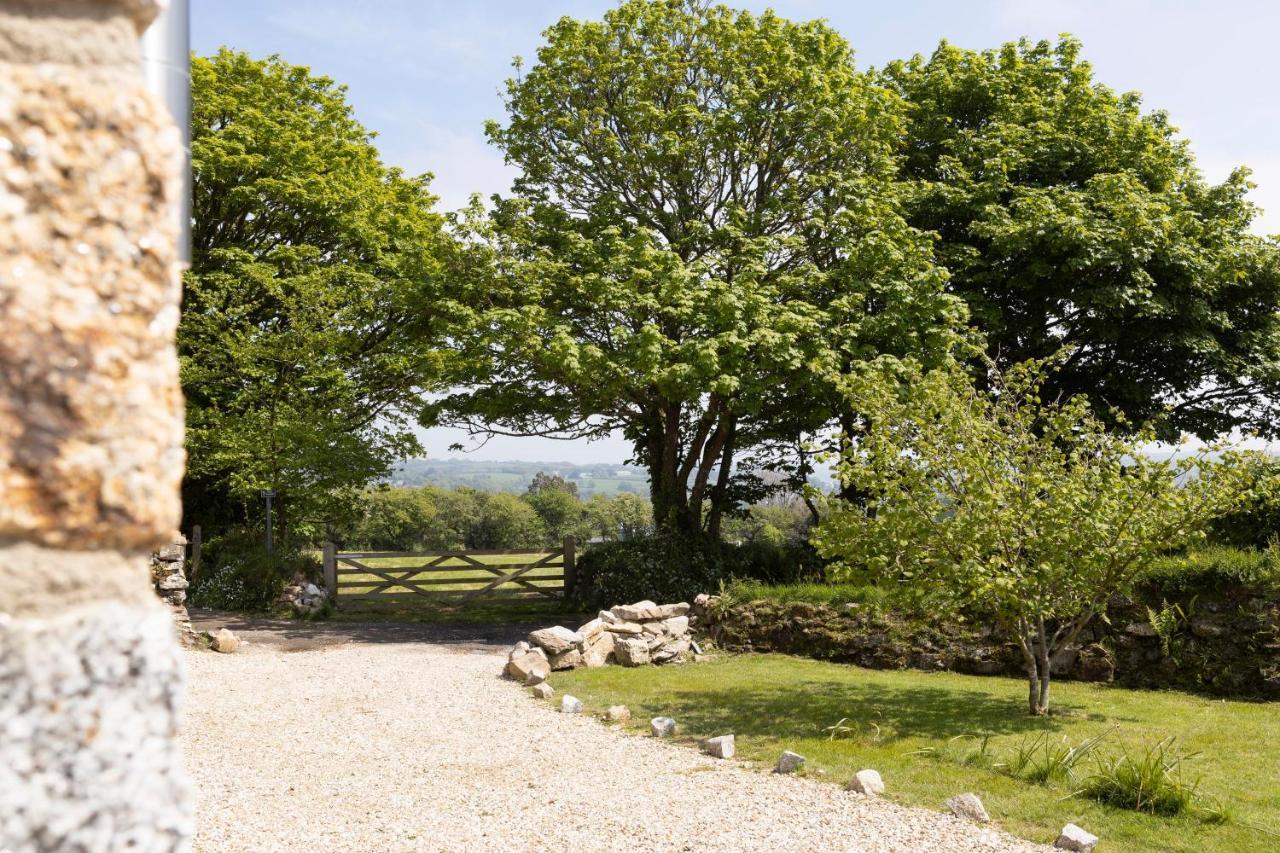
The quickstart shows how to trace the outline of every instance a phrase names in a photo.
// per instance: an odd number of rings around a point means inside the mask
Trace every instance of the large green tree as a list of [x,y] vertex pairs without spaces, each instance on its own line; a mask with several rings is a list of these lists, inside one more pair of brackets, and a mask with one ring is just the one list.
[[439,402],[427,414],[484,432],[590,438],[621,430],[649,472],[655,522],[683,534],[716,533],[725,510],[735,504],[734,461],[747,449],[821,429],[836,415],[832,376],[887,346],[910,352],[940,347],[958,313],[944,296],[926,239],[905,225],[893,206],[894,143],[902,129],[898,99],[854,68],[850,47],[822,22],[794,23],[767,12],[758,16],[690,0],[631,0],[592,23],[564,18],[547,31],[535,65],[507,84],[507,122],[488,126],[489,137],[521,171],[511,198],[498,200],[485,235],[494,254],[486,332],[466,340],[478,369],[470,387]]
[[1104,419],[1114,408],[1136,426],[1163,417],[1167,437],[1185,429],[1206,437],[1239,425],[1274,434],[1277,428],[1275,394],[1280,378],[1280,245],[1249,233],[1256,211],[1246,197],[1248,170],[1237,169],[1219,186],[1205,183],[1189,147],[1161,111],[1144,113],[1138,94],[1118,94],[1096,81],[1077,41],[1066,37],[1056,45],[1023,41],[978,53],[943,43],[931,57],[889,64],[880,79],[906,99],[909,117],[901,144],[906,216],[913,226],[938,234],[938,260],[950,271],[950,288],[967,302],[974,323],[986,337],[989,357],[1005,366],[1072,347],[1072,355],[1049,379],[1046,394],[1087,394]]
[[417,448],[408,420],[416,411],[419,393],[438,386],[445,371],[437,344],[449,328],[450,312],[444,283],[454,250],[424,177],[409,177],[381,163],[371,135],[354,118],[343,87],[275,57],[260,61],[224,48],[214,56],[192,60],[193,260],[184,282],[184,304],[178,339],[187,412],[188,469],[184,492],[187,521],[223,524],[245,518],[261,489],[274,489],[282,518],[298,520],[331,515],[336,502],[385,472],[391,461]]

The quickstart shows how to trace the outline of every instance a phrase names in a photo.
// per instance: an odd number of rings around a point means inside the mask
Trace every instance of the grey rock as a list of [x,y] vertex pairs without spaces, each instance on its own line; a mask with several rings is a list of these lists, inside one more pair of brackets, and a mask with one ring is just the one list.
[[560,709],[561,713],[570,714],[579,714],[583,712],[583,703],[575,697],[566,694],[562,697]]
[[703,740],[700,745],[701,751],[716,758],[725,759],[732,758],[735,754],[735,741],[733,733]]
[[606,631],[602,632],[586,642],[582,654],[582,664],[588,668],[596,668],[607,664],[615,659],[615,635]]
[[635,622],[624,622],[621,621],[608,624],[604,627],[608,631],[616,634],[631,635],[638,635],[642,633],[644,627],[640,624]]
[[508,660],[509,662],[528,653],[532,649],[529,643],[525,641],[520,641],[513,647],[508,656]]
[[804,757],[791,751],[783,751],[778,760],[775,768],[775,772],[781,774],[790,774],[804,767],[806,760]]
[[304,593],[309,596],[314,597],[319,597],[324,595],[324,593],[319,587],[311,583],[307,583],[304,588]]
[[669,737],[674,735],[676,727],[676,721],[668,717],[656,717],[651,720],[650,727],[652,736],[657,737]]
[[541,699],[548,699],[554,694],[554,690],[551,685],[545,682],[542,682],[535,685],[531,688],[531,692],[534,697]]
[[683,603],[669,604],[660,606],[659,610],[661,615],[660,618],[667,619],[686,615],[691,608],[689,603]]
[[990,819],[980,799],[974,793],[963,793],[947,800],[944,805],[951,813],[960,818],[980,823],[987,823]]
[[229,629],[224,627],[217,632],[214,636],[211,646],[215,651],[226,654],[234,653],[240,647],[240,642],[237,636]]
[[505,670],[507,676],[522,683],[526,686],[532,686],[544,681],[549,677],[551,670],[549,662],[542,656],[531,651],[509,661]]
[[622,621],[609,610],[601,610],[598,614],[598,619],[603,623],[607,625]]
[[171,543],[160,548],[155,555],[157,560],[161,562],[179,562],[185,560],[185,544],[177,543]]
[[635,638],[615,640],[615,656],[619,665],[635,667],[650,663],[650,652],[646,640]]
[[669,641],[659,650],[651,655],[652,663],[659,664],[673,662],[679,660],[684,654],[688,652],[692,644],[688,637],[679,640]]
[[558,671],[571,670],[583,664],[583,654],[576,648],[571,648],[567,650],[552,656],[549,662],[550,666],[553,671]]
[[1067,823],[1054,843],[1055,848],[1083,853],[1090,853],[1099,841],[1098,837],[1090,833],[1073,823]]
[[689,620],[687,616],[681,615],[668,618],[661,623],[666,634],[674,638],[679,638],[684,636],[688,633],[689,627]]
[[662,618],[662,610],[655,602],[644,600],[630,605],[620,605],[612,608],[613,614],[621,620],[629,622],[643,622]]
[[864,769],[857,772],[854,777],[846,787],[849,790],[869,796],[879,796],[884,792],[885,787],[879,772],[873,769]]
[[629,709],[623,705],[616,705],[608,708],[605,713],[604,719],[611,722],[619,722],[631,720],[632,715]]
[[545,650],[549,655],[556,655],[582,643],[583,639],[581,635],[562,626],[556,626],[531,632],[528,637],[529,642]]
[[579,627],[577,633],[582,637],[584,642],[588,641],[604,631],[605,625],[602,619],[596,618]]

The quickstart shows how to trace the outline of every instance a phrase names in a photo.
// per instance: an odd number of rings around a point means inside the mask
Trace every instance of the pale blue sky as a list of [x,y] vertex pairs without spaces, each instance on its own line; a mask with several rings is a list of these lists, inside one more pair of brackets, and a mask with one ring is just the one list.
[[[1268,0],[901,0],[892,3],[858,0],[738,0],[730,4],[759,10],[768,7],[794,19],[825,18],[851,41],[862,67],[931,51],[942,38],[967,48],[986,48],[1023,36],[1052,39],[1064,31],[1079,37],[1099,79],[1115,89],[1142,91],[1147,107],[1164,109],[1192,141],[1206,176],[1217,181],[1241,163],[1254,169],[1255,201],[1270,212],[1259,223],[1259,232],[1280,233],[1280,48],[1280,3]],[[614,3],[603,0],[192,0],[192,43],[195,51],[206,54],[225,44],[261,57],[275,53],[348,85],[350,100],[363,124],[377,132],[384,160],[412,172],[434,172],[434,188],[448,208],[462,206],[473,191],[487,194],[507,190],[512,173],[483,139],[482,121],[503,116],[498,91],[515,55],[533,59],[542,29],[561,16],[597,17]],[[627,444],[617,440],[570,444],[542,439],[495,439],[471,458],[614,463],[627,457]],[[459,434],[435,429],[425,437],[431,456],[444,457]]]

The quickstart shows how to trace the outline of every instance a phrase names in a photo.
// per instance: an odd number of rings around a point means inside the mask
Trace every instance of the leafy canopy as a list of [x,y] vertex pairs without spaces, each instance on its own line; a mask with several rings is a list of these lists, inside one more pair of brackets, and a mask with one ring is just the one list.
[[989,393],[975,388],[965,369],[955,364],[927,372],[910,365],[864,373],[851,379],[849,391],[868,420],[839,464],[839,477],[858,483],[868,499],[862,505],[837,501],[814,535],[821,554],[842,561],[844,571],[864,572],[886,581],[925,584],[952,604],[991,616],[1019,641],[1030,682],[1029,708],[1034,715],[1048,712],[1049,662],[1117,593],[1124,592],[1157,556],[1199,537],[1210,522],[1239,501],[1246,484],[1232,458],[1215,462],[1208,451],[1184,452],[1165,462],[1139,453],[1140,444],[1109,434],[1083,397],[1049,401],[1042,398],[1053,364],[1032,362],[1002,372],[989,364]]
[[930,263],[928,242],[897,217],[892,191],[894,142],[902,128],[898,99],[855,70],[847,42],[821,22],[793,23],[767,11],[759,16],[699,2],[630,2],[591,23],[564,18],[548,30],[534,66],[507,83],[507,123],[490,123],[488,136],[521,171],[511,198],[499,199],[488,223],[473,222],[493,256],[486,330],[464,342],[474,372],[468,388],[435,404],[428,418],[466,425],[479,432],[595,438],[619,429],[634,445],[635,459],[649,468],[656,523],[682,532],[717,531],[724,509],[736,503],[731,475],[736,455],[764,441],[790,437],[831,420],[832,378],[847,365],[891,346],[909,351],[939,346],[960,313],[941,293],[941,274]]
[[423,390],[438,387],[446,371],[439,344],[458,314],[445,285],[454,250],[424,177],[408,177],[380,162],[370,134],[353,117],[342,87],[274,57],[262,61],[224,48],[212,57],[192,57],[193,264],[184,281],[184,309],[178,339],[187,412],[188,469],[185,493],[188,519],[226,522],[245,512],[260,489],[274,488],[281,512],[298,519],[330,514],[349,491],[385,473],[390,462],[418,447],[408,422]]
[[915,227],[938,234],[937,259],[950,272],[950,288],[967,302],[975,326],[986,336],[988,356],[1003,366],[1050,357],[1065,345],[1073,352],[1046,381],[1049,395],[1089,394],[1096,415],[1110,420],[1113,409],[1136,425],[1161,420],[1167,439],[1187,430],[1207,439],[1239,426],[1274,434],[1278,422],[1274,405],[1280,374],[1280,244],[1248,232],[1257,211],[1247,199],[1248,169],[1237,169],[1219,186],[1205,183],[1189,147],[1162,112],[1143,113],[1138,93],[1119,94],[1096,82],[1078,41],[1065,37],[1058,44],[1021,42],[978,53],[942,43],[932,56],[888,64],[880,79],[908,103],[907,120],[900,148],[907,220]]

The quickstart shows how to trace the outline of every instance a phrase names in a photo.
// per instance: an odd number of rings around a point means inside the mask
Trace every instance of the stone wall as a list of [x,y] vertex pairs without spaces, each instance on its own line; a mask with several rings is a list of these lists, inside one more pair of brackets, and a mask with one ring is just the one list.
[[159,11],[159,0],[0,0],[0,309],[6,325],[0,340],[0,850],[173,850],[189,846],[192,810],[176,744],[182,688],[181,659],[168,611],[155,599],[148,554],[166,542],[178,521],[182,461],[182,406],[173,341],[180,293],[175,206],[179,190],[180,138],[163,110],[142,88],[137,36]]
[[[1159,594],[1138,601],[1116,598],[1109,607],[1109,622],[1097,618],[1084,632],[1078,644],[1052,662],[1055,676],[1075,680],[1114,682],[1127,687],[1160,689],[1171,688],[1245,698],[1280,698],[1280,600],[1241,587],[1211,595],[1197,595],[1169,601]],[[788,653],[882,669],[946,670],[970,674],[1024,677],[1021,653],[1013,640],[982,621],[939,618],[936,614],[901,613],[853,603],[839,606],[801,602],[756,601],[727,603],[713,598],[696,602],[693,610],[711,641],[728,650]],[[1172,616],[1163,637],[1152,624],[1150,612],[1166,608]]]

